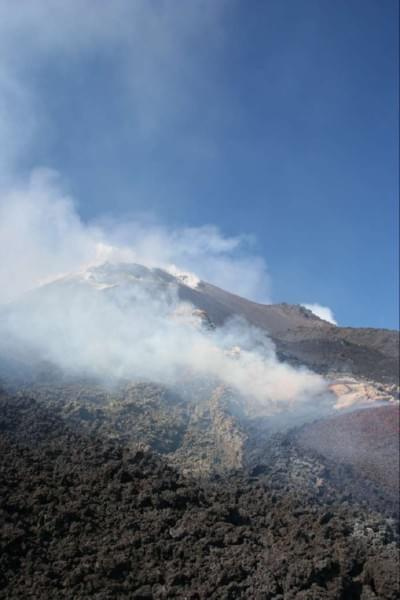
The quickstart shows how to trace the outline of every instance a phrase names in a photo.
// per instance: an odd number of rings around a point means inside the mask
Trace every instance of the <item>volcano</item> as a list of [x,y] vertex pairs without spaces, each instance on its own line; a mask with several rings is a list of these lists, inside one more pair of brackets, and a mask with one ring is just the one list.
[[301,305],[254,303],[201,280],[192,274],[140,265],[106,263],[45,283],[14,303],[2,308],[0,316],[0,440],[2,445],[0,596],[7,598],[218,598],[314,599],[333,598],[398,598],[398,583],[398,331],[340,327],[323,320]]

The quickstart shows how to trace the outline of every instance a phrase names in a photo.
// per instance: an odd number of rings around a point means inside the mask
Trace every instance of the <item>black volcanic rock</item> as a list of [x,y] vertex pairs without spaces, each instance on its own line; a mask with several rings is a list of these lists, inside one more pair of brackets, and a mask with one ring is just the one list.
[[[0,401],[0,515],[1,519],[0,578],[0,597],[10,599],[25,597],[37,599],[185,598],[200,599],[216,598],[315,599],[394,599],[398,597],[396,534],[390,522],[364,508],[307,491],[303,494],[284,477],[235,475],[201,484],[179,474],[149,451],[129,449],[117,442],[82,433],[75,427],[67,427],[59,417],[28,398],[12,398],[3,396]],[[271,465],[276,476],[280,465]]]

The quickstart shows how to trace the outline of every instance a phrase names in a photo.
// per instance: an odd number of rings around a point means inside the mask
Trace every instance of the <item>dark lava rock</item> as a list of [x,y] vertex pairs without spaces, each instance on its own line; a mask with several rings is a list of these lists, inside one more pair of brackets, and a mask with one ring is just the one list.
[[363,507],[329,497],[301,493],[274,467],[248,477],[243,473],[201,483],[183,476],[150,451],[128,448],[120,442],[81,432],[31,399],[2,397],[0,402],[0,597],[10,599],[148,599],[185,598],[194,600],[247,598],[264,600],[383,599],[391,600],[399,597],[397,539],[392,521]]

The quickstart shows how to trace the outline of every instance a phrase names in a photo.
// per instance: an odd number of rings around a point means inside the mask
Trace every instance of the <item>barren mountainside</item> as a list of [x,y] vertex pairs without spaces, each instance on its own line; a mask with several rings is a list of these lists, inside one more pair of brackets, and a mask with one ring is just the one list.
[[77,274],[67,275],[32,291],[20,302],[2,309],[0,320],[4,333],[0,346],[1,523],[3,535],[0,556],[0,598],[193,598],[256,598],[269,600],[388,599],[398,598],[397,558],[398,506],[398,332],[333,326],[301,306],[257,304],[184,274],[175,274],[138,265],[105,264]]
[[183,299],[187,299],[206,312],[214,323],[220,324],[233,315],[241,315],[250,323],[266,331],[276,344],[278,351],[282,357],[296,364],[304,364],[321,373],[332,371],[352,373],[359,376],[385,383],[398,383],[399,371],[399,332],[390,330],[362,328],[338,327],[324,321],[302,306],[285,304],[263,305],[252,302],[208,284],[201,282],[196,290],[181,287],[179,292]]

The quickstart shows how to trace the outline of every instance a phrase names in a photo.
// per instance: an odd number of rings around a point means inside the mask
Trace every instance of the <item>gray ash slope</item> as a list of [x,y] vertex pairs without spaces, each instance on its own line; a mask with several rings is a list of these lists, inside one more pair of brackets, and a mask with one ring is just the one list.
[[200,282],[196,290],[181,285],[179,292],[182,298],[190,301],[198,307],[206,311],[213,322],[219,325],[234,315],[240,315],[253,325],[267,332],[276,345],[278,352],[282,358],[294,364],[303,364],[320,373],[336,372],[350,372],[354,375],[364,377],[385,383],[398,383],[399,375],[399,332],[383,329],[338,327],[324,321],[302,306],[286,304],[264,305],[247,300],[208,283]]
[[[142,285],[152,286],[156,294],[162,287],[175,286],[181,300],[189,302],[206,313],[208,319],[218,327],[234,316],[241,316],[250,324],[266,332],[275,343],[282,358],[296,364],[303,364],[317,372],[326,373],[331,371],[346,372],[385,383],[399,383],[399,332],[385,329],[341,327],[332,325],[318,317],[309,310],[299,305],[281,304],[260,304],[246,299],[203,281],[198,281],[195,286],[186,285],[184,276],[181,280],[161,269],[151,269],[141,265],[105,264],[90,270],[96,283],[114,286],[123,286],[133,281],[128,279],[131,275]],[[63,283],[73,282],[73,278]]]

